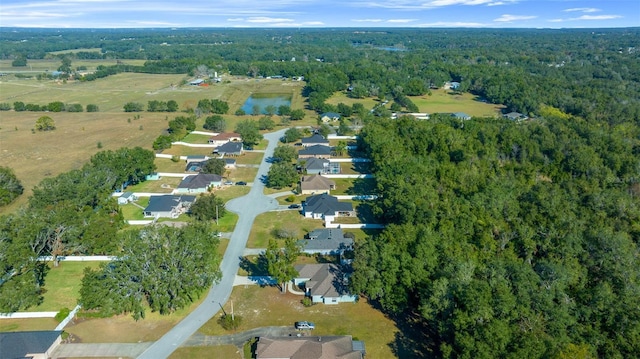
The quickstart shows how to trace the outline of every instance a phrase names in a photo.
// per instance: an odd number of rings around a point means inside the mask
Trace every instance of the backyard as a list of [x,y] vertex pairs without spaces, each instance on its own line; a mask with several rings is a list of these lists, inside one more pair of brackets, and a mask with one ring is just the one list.
[[303,235],[314,229],[323,227],[322,220],[304,218],[297,210],[286,210],[284,211],[276,211],[264,213],[257,216],[247,243],[247,248],[266,248],[270,238],[275,238],[273,231],[277,229],[286,229],[297,234],[296,238],[302,238]]

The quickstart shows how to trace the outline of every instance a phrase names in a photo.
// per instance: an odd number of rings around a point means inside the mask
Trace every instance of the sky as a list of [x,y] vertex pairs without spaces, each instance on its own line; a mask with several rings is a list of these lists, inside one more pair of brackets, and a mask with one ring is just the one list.
[[362,28],[381,27],[425,27],[429,28],[450,27],[485,28],[589,28],[640,27],[640,0],[340,0],[185,0],[181,1],[155,0],[0,0],[0,27],[80,28],[165,28],[204,27],[225,28],[238,27],[265,28],[288,27],[292,28],[311,27],[358,27]]

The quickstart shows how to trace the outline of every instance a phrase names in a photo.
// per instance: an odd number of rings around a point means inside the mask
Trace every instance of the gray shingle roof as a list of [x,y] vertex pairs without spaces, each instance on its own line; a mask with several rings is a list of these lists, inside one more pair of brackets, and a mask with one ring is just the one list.
[[324,214],[334,214],[337,212],[353,212],[353,206],[351,203],[343,202],[339,202],[337,198],[333,196],[326,194],[321,194],[319,195],[310,196],[305,200],[304,211],[308,212]]
[[242,142],[228,142],[216,148],[217,153],[239,153],[241,152],[243,147]]
[[308,234],[309,239],[305,239],[298,241],[298,243],[304,251],[311,252],[324,252],[326,251],[339,252],[346,249],[352,248],[354,243],[352,238],[345,238],[341,229],[316,229]]
[[196,197],[187,195],[163,195],[161,196],[151,196],[149,202],[148,206],[143,210],[146,212],[166,212],[171,211],[174,207],[178,206],[182,202],[189,202],[193,203]]
[[6,359],[25,358],[27,354],[34,354],[45,353],[53,344],[61,334],[63,331],[27,331],[23,332],[10,332],[0,333],[0,359]]
[[304,144],[324,144],[328,145],[329,143],[330,142],[321,135],[316,133],[309,137],[303,138],[301,139],[301,143]]
[[299,155],[330,155],[331,153],[331,149],[329,146],[321,145],[314,145],[306,148],[302,149],[299,151]]
[[214,174],[205,174],[201,173],[196,175],[190,175],[184,178],[178,186],[177,188],[184,188],[193,189],[206,188],[210,186],[214,182],[222,182],[222,177],[218,175]]

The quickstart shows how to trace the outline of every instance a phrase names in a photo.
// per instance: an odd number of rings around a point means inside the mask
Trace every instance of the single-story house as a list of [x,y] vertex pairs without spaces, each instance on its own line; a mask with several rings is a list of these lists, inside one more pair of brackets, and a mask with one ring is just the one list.
[[452,118],[453,117],[460,120],[470,120],[471,118],[471,116],[463,112],[456,112],[452,114]]
[[151,196],[148,205],[143,211],[144,217],[165,218],[176,218],[180,215],[187,212],[190,207],[196,200],[196,196],[184,195],[163,195],[161,196]]
[[355,216],[355,212],[351,203],[345,202],[339,202],[336,197],[326,194],[321,194],[310,196],[303,202],[303,208],[302,212],[306,218],[323,219],[327,222],[332,222],[337,217],[346,217]]
[[132,192],[125,192],[120,196],[119,196],[117,200],[118,204],[123,205],[136,201],[139,198]]
[[203,84],[204,82],[204,80],[202,79],[197,79],[195,80],[194,80],[188,83],[191,85],[194,86],[199,86]]
[[312,135],[312,136],[304,138],[301,139],[302,146],[307,147],[309,147],[315,145],[320,145],[329,146],[329,141],[322,136],[321,134],[316,133]]
[[323,228],[319,229],[316,229],[307,234],[307,238],[297,241],[303,253],[312,254],[335,255],[341,255],[344,251],[353,249],[354,240],[351,238],[344,237],[343,229],[337,228]]
[[313,158],[301,159],[298,160],[299,170],[304,170],[308,174],[337,174],[341,173],[341,168],[339,162],[331,162],[327,159],[323,159],[317,158],[311,157]]
[[241,135],[237,133],[233,132],[225,133],[224,132],[213,136],[208,139],[208,143],[217,146],[221,146],[226,143],[229,142],[241,142],[242,140]]
[[313,175],[302,176],[298,186],[299,193],[304,194],[311,194],[328,193],[336,188],[336,183],[332,180],[327,178],[320,175],[313,174]]
[[222,178],[220,175],[199,173],[200,174],[186,176],[177,187],[174,191],[174,193],[203,193],[207,192],[211,188],[216,187],[220,187],[222,184]]
[[223,158],[223,159],[225,162],[225,168],[229,169],[236,168],[237,161],[235,160],[237,159],[229,158]]
[[362,359],[365,355],[365,349],[364,342],[360,341],[354,341],[351,336],[288,336],[286,337],[259,337],[258,340],[255,354],[257,359],[296,359],[300,358],[309,359]]
[[238,156],[242,154],[243,152],[243,143],[241,142],[229,142],[217,147],[214,151],[214,153],[225,156]]
[[296,265],[295,268],[299,275],[294,280],[295,286],[304,286],[305,291],[305,295],[310,297],[313,303],[335,304],[348,302],[352,303],[357,301],[358,296],[349,293],[347,285],[348,281],[348,277],[341,266],[329,263],[324,263],[320,264],[310,264]]
[[340,120],[341,116],[340,114],[333,112],[327,112],[320,115],[320,118],[323,123],[331,122]]
[[525,115],[521,113],[517,112],[510,112],[508,113],[503,115],[503,117],[512,121],[519,122],[525,120],[529,118]]
[[298,154],[298,158],[330,158],[332,153],[331,147],[322,145],[313,145],[299,150]]
[[55,350],[61,342],[61,337],[62,331],[53,330],[47,331],[33,331],[11,332],[4,332],[0,333],[0,359],[30,358],[35,359],[47,359],[52,357]]

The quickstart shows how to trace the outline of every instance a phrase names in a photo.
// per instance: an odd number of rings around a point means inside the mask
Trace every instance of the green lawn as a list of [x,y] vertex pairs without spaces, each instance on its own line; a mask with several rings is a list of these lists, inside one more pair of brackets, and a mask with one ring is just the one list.
[[[239,286],[234,288],[230,298],[233,302],[235,315],[243,317],[242,324],[238,332],[254,328],[266,326],[291,326],[292,330],[295,321],[304,320],[313,321],[316,325],[313,335],[325,336],[330,335],[352,335],[355,339],[365,341],[368,359],[384,359],[397,357],[393,352],[391,347],[398,329],[393,321],[372,306],[364,298],[356,303],[344,303],[337,305],[329,305],[317,304],[307,308],[300,303],[301,297],[290,293],[282,294],[277,287]],[[216,322],[218,315],[206,323],[199,331],[206,335],[222,335],[229,334]],[[227,312],[231,311],[230,300],[224,307]],[[402,357],[403,353],[397,355]]]
[[175,177],[163,177],[158,180],[150,180],[141,182],[135,185],[129,186],[124,190],[130,192],[157,193],[171,193],[173,189],[177,188],[183,178]]
[[45,290],[43,303],[37,306],[29,308],[28,311],[34,312],[41,311],[58,311],[63,308],[73,309],[77,304],[83,271],[85,267],[97,268],[101,262],[68,262],[62,261],[57,268],[50,264],[50,270],[46,275],[44,288]]
[[135,203],[143,208],[141,208],[131,203],[124,205],[119,206],[126,221],[127,220],[144,220],[143,207],[144,208],[148,207],[150,197],[140,197]]
[[208,140],[211,136],[208,135],[196,134],[191,133],[186,136],[180,141],[183,142],[197,144],[207,144]]
[[227,179],[234,182],[241,181],[249,182],[253,182],[258,172],[258,168],[250,167],[238,167],[233,169],[228,172]]
[[440,89],[436,90],[432,90],[431,95],[415,96],[408,96],[419,108],[420,112],[431,113],[444,113],[463,112],[472,116],[483,117],[494,117],[498,115],[503,106],[490,104],[483,102],[477,100],[476,96],[469,93],[454,94],[448,90]]
[[186,162],[185,160],[180,160],[175,162],[171,159],[161,158],[156,157],[154,161],[156,168],[156,172],[180,173],[185,172]]
[[322,228],[323,224],[322,220],[304,218],[298,211],[292,210],[290,211],[277,211],[264,213],[257,216],[247,243],[247,248],[266,248],[269,239],[274,237],[272,233],[275,229],[285,228],[293,230],[298,234],[297,238],[302,238],[305,233],[317,228]]
[[260,152],[246,152],[240,156],[236,158],[237,164],[258,165],[261,163],[264,156],[264,153]]
[[49,330],[54,330],[59,323],[55,318],[31,318],[27,319],[0,319],[0,332],[30,331]]

